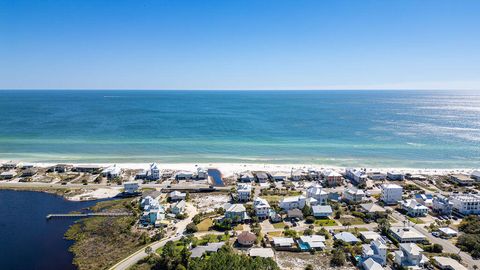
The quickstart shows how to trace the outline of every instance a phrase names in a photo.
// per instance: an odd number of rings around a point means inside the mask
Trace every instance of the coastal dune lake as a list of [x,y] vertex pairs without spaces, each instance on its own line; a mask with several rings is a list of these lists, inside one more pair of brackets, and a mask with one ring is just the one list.
[[46,215],[52,213],[67,213],[73,211],[79,211],[97,203],[93,201],[85,202],[74,202],[66,201],[61,197],[47,193],[24,191],[0,190],[0,269],[25,269],[48,270],[62,270],[77,269],[72,263],[73,255],[68,249],[72,242],[63,239],[64,234],[68,228],[74,221],[74,219],[63,219],[47,220]]
[[292,163],[357,166],[433,168],[479,167],[480,161],[480,96],[478,92],[400,91],[113,91],[6,91],[0,91],[0,115],[2,119],[0,133],[0,159],[11,159],[40,162],[148,162],[153,160],[166,163],[195,162],[273,163]]

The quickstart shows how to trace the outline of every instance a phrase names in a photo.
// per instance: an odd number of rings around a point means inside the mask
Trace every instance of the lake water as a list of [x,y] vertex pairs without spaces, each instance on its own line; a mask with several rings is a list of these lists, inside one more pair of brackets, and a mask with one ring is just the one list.
[[53,162],[148,162],[152,161],[177,163],[182,162],[292,163],[320,164],[346,166],[406,167],[429,168],[479,167],[480,162],[480,96],[479,92],[390,91],[35,91],[0,91],[0,115],[2,119],[0,133],[0,159]]
[[50,213],[67,213],[73,211],[77,211],[95,204],[95,202],[69,202],[58,196],[46,193],[23,191],[0,190],[0,269],[24,269],[47,270],[61,270],[76,269],[72,263],[73,255],[67,250],[73,242],[62,239],[64,234],[68,228],[74,221],[73,219],[57,219],[47,221],[45,217]]

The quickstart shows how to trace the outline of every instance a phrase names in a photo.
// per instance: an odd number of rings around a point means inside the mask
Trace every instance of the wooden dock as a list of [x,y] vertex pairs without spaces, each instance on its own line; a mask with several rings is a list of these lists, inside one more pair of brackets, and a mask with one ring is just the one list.
[[45,217],[48,219],[59,218],[78,218],[97,217],[113,217],[130,216],[133,214],[131,213],[81,213],[79,214],[49,214]]

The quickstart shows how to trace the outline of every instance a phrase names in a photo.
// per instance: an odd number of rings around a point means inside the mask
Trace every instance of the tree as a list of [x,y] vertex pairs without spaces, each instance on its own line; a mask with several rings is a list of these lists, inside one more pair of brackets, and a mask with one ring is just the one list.
[[305,221],[307,224],[311,224],[315,222],[315,218],[312,216],[307,216],[305,220]]
[[186,232],[189,233],[194,233],[198,231],[198,229],[196,225],[194,225],[196,224],[192,222],[190,223],[186,226]]
[[308,264],[305,269],[306,270],[313,270],[313,266],[310,264]]
[[346,261],[346,257],[343,249],[335,249],[334,251],[333,249],[332,256],[330,262],[332,266],[337,267],[342,266],[344,265]]
[[153,252],[153,250],[151,246],[147,246],[145,249],[145,253],[149,255]]
[[386,218],[381,218],[383,219],[378,219],[378,228],[383,234],[387,234],[387,233],[391,226],[389,220]]
[[312,208],[305,204],[305,205],[302,210],[303,216],[311,216],[313,213]]

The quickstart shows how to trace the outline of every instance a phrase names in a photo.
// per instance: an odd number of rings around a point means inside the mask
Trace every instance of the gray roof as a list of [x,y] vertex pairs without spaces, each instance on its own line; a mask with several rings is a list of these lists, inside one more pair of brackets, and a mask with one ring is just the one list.
[[331,214],[333,211],[330,205],[314,205],[316,206],[312,206],[312,210],[314,214],[316,213],[320,213]]
[[334,238],[340,240],[342,240],[348,243],[351,243],[360,242],[360,241],[356,236],[349,232],[342,232],[334,235]]

